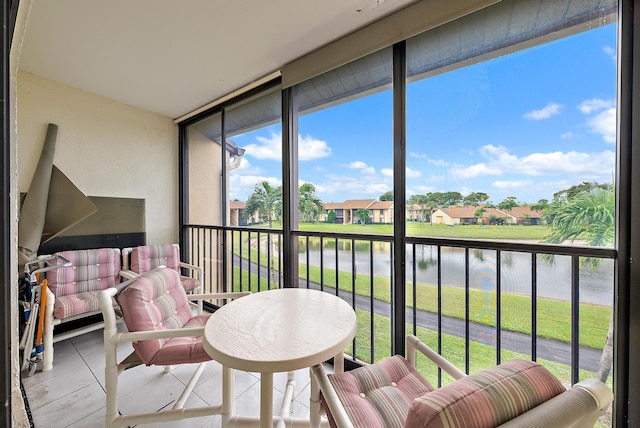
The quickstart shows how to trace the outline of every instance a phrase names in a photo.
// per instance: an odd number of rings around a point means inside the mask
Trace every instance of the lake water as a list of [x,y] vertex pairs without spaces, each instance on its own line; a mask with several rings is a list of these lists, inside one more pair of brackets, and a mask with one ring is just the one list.
[[[538,296],[562,300],[570,300],[571,290],[571,258],[567,256],[556,256],[551,263],[538,255],[537,264]],[[613,260],[602,260],[596,272],[589,267],[580,267],[580,302],[611,306],[613,293]],[[501,251],[501,285],[503,292],[527,295],[531,295],[531,255],[527,253]],[[496,291],[496,251],[484,250],[469,250],[469,279],[471,288],[486,291]],[[373,260],[371,260],[369,242],[357,242],[355,246],[356,274],[370,275],[372,266],[374,275],[390,277],[391,269],[389,243],[373,243]],[[441,251],[442,281],[443,286],[465,287],[465,250],[460,248],[443,247]],[[416,246],[415,264],[416,280],[420,283],[437,284],[437,248],[433,246]],[[352,272],[351,241],[339,241],[337,253],[338,270]],[[336,254],[335,241],[328,241],[323,248],[323,264],[325,268],[336,269]],[[309,264],[320,267],[320,253],[319,242],[309,242]],[[407,253],[407,263],[406,276],[408,282],[413,279],[414,261],[410,248]],[[307,263],[305,249],[301,246],[299,258],[300,263]]]

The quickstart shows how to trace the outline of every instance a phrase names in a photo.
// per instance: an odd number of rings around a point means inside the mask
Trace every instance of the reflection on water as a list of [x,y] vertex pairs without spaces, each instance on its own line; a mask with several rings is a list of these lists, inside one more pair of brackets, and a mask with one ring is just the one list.
[[[340,270],[352,272],[352,247],[355,251],[355,273],[370,274],[372,267],[374,275],[390,277],[391,268],[390,243],[379,242],[355,241],[330,239],[324,240],[323,263],[326,268],[336,268],[336,247],[338,258],[337,263]],[[541,256],[537,256],[537,283],[539,296],[562,300],[569,300],[571,293],[571,256],[555,256],[553,262],[545,261]],[[501,251],[500,259],[501,288],[503,292],[527,295],[531,295],[532,269],[532,255],[527,253]],[[612,302],[613,278],[613,260],[602,260],[597,272],[588,267],[580,267],[580,302],[611,306]],[[471,288],[483,291],[496,291],[497,276],[496,251],[473,249],[469,251],[469,280]],[[465,250],[459,248],[441,247],[441,270],[442,284],[447,286],[465,287]],[[438,252],[436,246],[416,246],[415,255],[416,282],[423,283],[436,284],[438,276]],[[309,240],[308,247],[301,239],[299,263],[307,263],[307,257],[305,253],[309,250],[309,264],[320,266],[320,240]],[[407,248],[407,282],[412,280],[414,270],[411,247]],[[373,261],[370,256],[372,249]]]

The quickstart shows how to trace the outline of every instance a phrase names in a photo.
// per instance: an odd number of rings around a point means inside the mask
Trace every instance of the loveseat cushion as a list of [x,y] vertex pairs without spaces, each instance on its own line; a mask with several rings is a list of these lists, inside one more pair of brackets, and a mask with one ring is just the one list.
[[[356,427],[378,428],[403,428],[409,406],[414,398],[434,390],[433,386],[421,376],[411,364],[404,358],[400,356],[394,356],[379,363],[365,366],[343,373],[328,375],[330,381],[351,420]],[[328,411],[326,403],[323,398],[322,402],[332,427],[336,426],[335,422]]]
[[55,253],[71,261],[71,266],[55,269],[47,272],[46,276],[49,288],[56,297],[91,292],[96,292],[113,287],[120,282],[121,257],[119,248],[95,249],[66,251]]
[[91,291],[82,293],[72,294],[56,297],[54,304],[54,318],[59,319],[63,319],[74,316],[88,313],[100,310],[98,299],[99,291]]
[[418,428],[464,428],[468,427],[483,428],[493,428],[566,391],[558,379],[543,366],[535,362],[523,360],[513,360],[490,369],[484,370],[458,380],[436,390],[416,398],[410,406],[405,427]]

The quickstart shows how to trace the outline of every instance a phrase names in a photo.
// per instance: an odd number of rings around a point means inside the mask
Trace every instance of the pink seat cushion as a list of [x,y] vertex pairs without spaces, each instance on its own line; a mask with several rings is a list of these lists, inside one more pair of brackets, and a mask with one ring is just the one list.
[[[403,427],[409,407],[414,398],[434,390],[433,386],[421,376],[407,360],[400,356],[394,356],[379,363],[369,365],[347,372],[328,376],[331,383],[351,420],[356,427],[377,428],[399,428]],[[323,398],[323,405],[328,416],[332,427],[336,427],[335,420],[331,417]]]
[[544,367],[535,362],[523,360],[513,360],[495,367],[475,373],[415,399],[410,407],[405,426],[413,428],[465,428],[469,427],[482,428],[493,428],[566,391],[561,382]]
[[[176,244],[165,244],[161,245],[154,245],[140,246],[132,249],[130,257],[130,269],[137,273],[147,272],[160,266],[164,266],[180,273],[180,261],[179,246]],[[183,286],[186,291],[191,291],[200,286],[200,282],[198,279],[185,276],[181,276]]]
[[46,274],[49,289],[56,297],[54,305],[54,317],[60,319],[92,311],[99,310],[97,295],[99,291],[116,286],[120,281],[120,250],[116,248],[95,249],[67,251],[56,253],[71,261],[71,266],[49,271]]
[[92,312],[100,310],[98,299],[99,290],[93,292],[89,292],[60,296],[56,298],[54,305],[54,318],[61,319]]
[[[191,326],[203,326],[208,315],[192,316],[191,309],[177,272],[168,268],[159,268],[142,274],[136,278],[118,294],[117,300],[122,310],[128,331],[144,331],[173,329]],[[160,365],[198,362],[210,360],[203,348],[201,338],[189,338],[182,338],[147,340],[134,342],[133,346],[141,361],[147,365],[156,364]]]

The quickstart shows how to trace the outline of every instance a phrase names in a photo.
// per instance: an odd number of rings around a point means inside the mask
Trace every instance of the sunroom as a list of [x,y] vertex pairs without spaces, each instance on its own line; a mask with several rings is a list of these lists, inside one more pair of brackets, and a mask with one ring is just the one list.
[[[19,367],[18,257],[20,204],[36,169],[49,123],[58,125],[54,163],[99,209],[40,247],[39,254],[84,247],[128,247],[147,244],[179,243],[182,260],[203,268],[204,291],[263,291],[291,287],[318,289],[346,300],[356,312],[358,331],[343,355],[347,368],[375,362],[405,351],[407,333],[416,335],[468,374],[516,358],[539,361],[567,386],[589,377],[599,377],[614,391],[614,404],[598,426],[636,426],[640,418],[634,398],[638,393],[638,310],[634,305],[640,272],[631,261],[638,256],[639,182],[633,165],[640,161],[634,148],[635,62],[634,0],[610,0],[338,1],[315,5],[284,1],[257,5],[252,2],[177,4],[25,0],[6,6],[6,20],[15,24],[10,53],[6,50],[9,104],[3,155],[5,188],[3,220],[4,344],[12,352],[4,357],[7,426],[30,426],[20,386],[27,390],[56,374],[56,369],[27,376]],[[431,214],[460,205],[465,221],[437,224]],[[329,207],[353,205],[350,221],[340,221]],[[84,415],[59,426],[81,426]],[[450,382],[433,372],[434,382]]]

